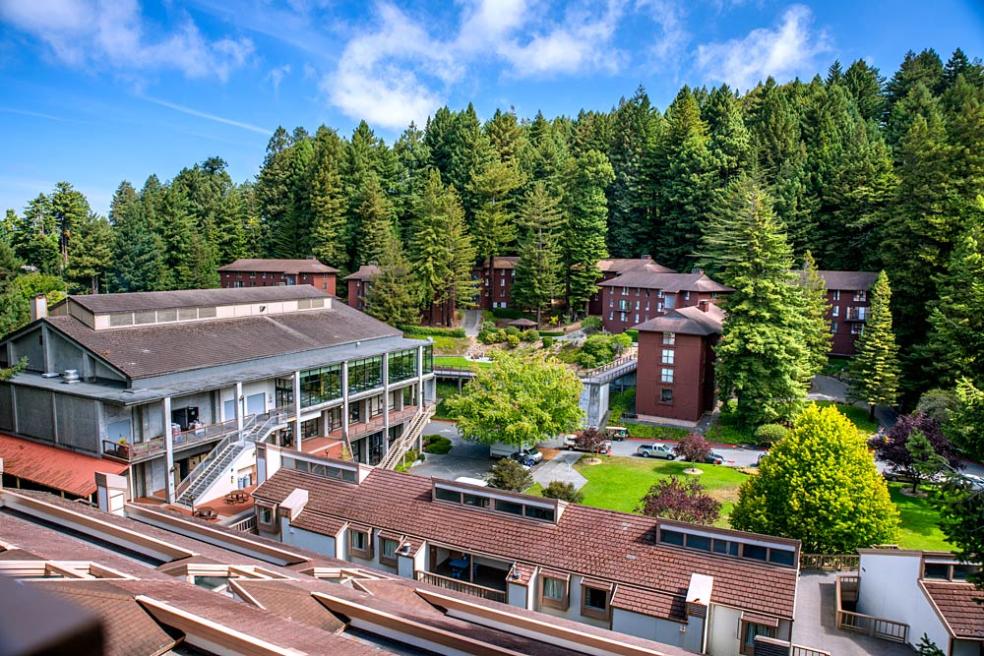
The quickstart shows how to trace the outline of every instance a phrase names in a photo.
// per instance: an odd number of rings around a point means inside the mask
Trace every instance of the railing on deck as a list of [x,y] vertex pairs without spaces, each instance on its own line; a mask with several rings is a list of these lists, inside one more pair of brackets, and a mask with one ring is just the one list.
[[257,523],[255,513],[243,519],[228,525],[230,529],[247,533],[257,534]]
[[[225,436],[218,444],[217,443],[205,458],[199,462],[179,484],[175,491],[175,499],[179,499],[198,479],[205,471],[209,466],[219,458],[226,447],[240,440],[240,435],[237,430]],[[256,415],[250,415],[244,420],[243,433],[251,431],[256,421]]]
[[889,641],[906,644],[909,626],[904,623],[843,609],[845,603],[856,603],[859,597],[859,576],[842,575],[837,577],[835,586],[836,616],[837,629],[864,634]]
[[490,588],[465,581],[428,572],[418,569],[415,573],[416,580],[447,589],[468,594],[493,601],[502,603],[506,603],[507,599],[506,592],[501,590]]
[[[143,442],[133,443],[125,443],[102,440],[103,454],[109,456],[128,461],[136,460],[161,454],[165,452],[165,437],[158,437]],[[233,419],[223,422],[175,433],[172,438],[172,444],[175,451],[209,441],[222,438],[230,433],[235,433],[237,429],[237,421]]]
[[757,635],[754,640],[754,656],[781,654],[784,656],[832,656],[830,652],[818,649],[796,644],[783,640],[762,635]]
[[801,554],[800,559],[800,570],[839,571],[857,571],[859,566],[859,555],[855,554]]

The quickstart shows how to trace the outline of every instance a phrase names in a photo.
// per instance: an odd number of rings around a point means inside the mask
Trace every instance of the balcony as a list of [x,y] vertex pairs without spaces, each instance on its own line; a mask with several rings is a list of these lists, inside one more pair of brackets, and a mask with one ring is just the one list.
[[[165,437],[157,437],[146,441],[135,443],[117,442],[102,440],[102,452],[104,456],[127,462],[135,462],[149,459],[165,453]],[[209,442],[220,440],[226,436],[237,431],[237,421],[233,419],[221,423],[208,425],[194,429],[174,433],[172,439],[172,446],[174,452]]]
[[856,611],[859,594],[860,578],[855,575],[841,575],[836,578],[835,589],[836,625],[839,630],[859,633],[892,642],[907,644],[909,626],[905,623],[864,614]]
[[866,321],[868,314],[868,307],[848,307],[846,311],[845,321],[851,321],[862,322]]
[[[381,415],[373,418],[368,422],[354,422],[349,424],[348,431],[349,440],[353,441],[380,431],[384,430],[384,417]],[[395,426],[408,420],[414,416],[418,410],[417,406],[413,405],[400,410],[391,410],[389,413],[389,426]],[[343,436],[341,427],[331,431],[327,437],[340,440]]]
[[501,603],[507,603],[507,595],[505,591],[472,583],[462,580],[429,572],[419,570],[414,573],[417,580],[442,588],[471,595]]

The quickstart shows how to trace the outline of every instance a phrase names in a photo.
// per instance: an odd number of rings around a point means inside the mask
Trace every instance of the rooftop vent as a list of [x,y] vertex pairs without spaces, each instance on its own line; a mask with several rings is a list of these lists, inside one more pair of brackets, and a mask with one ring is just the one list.
[[64,384],[72,384],[80,382],[80,377],[76,369],[68,369],[63,372],[62,376]]

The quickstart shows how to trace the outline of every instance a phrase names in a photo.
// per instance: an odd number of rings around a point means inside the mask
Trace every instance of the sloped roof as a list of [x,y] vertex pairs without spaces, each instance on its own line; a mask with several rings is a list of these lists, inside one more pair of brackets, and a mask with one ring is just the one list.
[[119,312],[134,312],[192,307],[205,307],[270,302],[314,298],[327,298],[327,294],[310,285],[293,285],[244,288],[225,288],[103,294],[71,295],[66,302],[73,302],[95,314]]
[[342,279],[346,281],[351,280],[371,280],[378,276],[381,272],[381,268],[378,265],[363,265],[355,272]]
[[713,601],[780,617],[792,617],[797,574],[795,569],[712,555],[651,542],[658,522],[652,518],[569,504],[555,525],[433,501],[431,479],[376,468],[358,485],[345,484],[282,468],[254,492],[255,499],[278,504],[297,488],[308,490],[309,502],[299,517],[309,514],[331,516],[509,560],[525,562],[678,595],[685,595],[693,572],[714,576]]
[[5,434],[0,433],[0,457],[3,461],[3,469],[5,473],[54,489],[82,497],[87,497],[96,491],[95,472],[101,472],[115,474],[122,474],[128,469],[127,464],[99,458]]
[[817,274],[825,281],[828,290],[868,290],[873,286],[878,276],[878,272],[854,271],[817,270]]
[[339,270],[323,264],[313,257],[304,259],[238,259],[219,268],[219,272],[268,272],[294,274],[305,273],[333,273]]
[[493,269],[514,269],[519,260],[519,256],[495,256],[493,262]]
[[[331,309],[170,324],[159,324],[112,329],[94,330],[70,316],[56,316],[46,319],[52,326],[132,378],[136,379],[328,347],[357,341],[401,335],[399,331],[342,303],[334,303]],[[288,289],[280,287],[257,287],[246,291]]]
[[715,303],[708,303],[706,312],[702,310],[697,306],[690,306],[669,311],[665,315],[653,318],[634,327],[642,332],[664,332],[704,336],[721,334],[725,313]]
[[661,290],[665,292],[676,293],[682,291],[705,292],[730,292],[732,289],[711,279],[704,272],[680,273],[652,270],[649,266],[630,270],[612,279],[600,282],[598,286],[609,287],[623,287]]
[[922,580],[920,582],[957,638],[984,640],[984,605],[974,601],[983,595],[969,582]]
[[598,269],[605,273],[615,273],[620,274],[635,269],[644,267],[651,271],[672,273],[673,270],[655,262],[648,256],[640,258],[609,258],[598,261]]

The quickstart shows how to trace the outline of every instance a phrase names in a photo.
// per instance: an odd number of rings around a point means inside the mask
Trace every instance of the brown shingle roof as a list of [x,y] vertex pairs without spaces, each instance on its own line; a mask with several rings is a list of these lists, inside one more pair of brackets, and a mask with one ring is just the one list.
[[308,513],[323,514],[416,536],[489,556],[521,561],[675,594],[685,594],[693,572],[714,577],[713,601],[782,617],[792,617],[797,573],[795,569],[744,561],[651,543],[656,523],[654,519],[571,504],[566,507],[557,524],[514,518],[507,515],[432,501],[430,479],[375,468],[357,487],[282,468],[254,492],[255,498],[278,504],[297,487],[309,491],[309,501],[301,517]]
[[825,281],[828,290],[843,290],[847,291],[862,290],[868,290],[873,286],[878,276],[877,272],[820,270],[816,273]]
[[266,610],[280,617],[333,633],[341,631],[345,624],[329,612],[311,596],[311,591],[302,585],[298,585],[291,581],[238,579],[235,583],[242,588]]
[[69,297],[71,301],[96,314],[119,312],[133,312],[191,307],[206,307],[328,297],[326,293],[310,285],[294,285],[245,288],[228,288],[101,294],[73,295]]
[[[363,340],[400,335],[399,331],[341,303],[335,303],[331,309],[172,324],[162,324],[95,331],[71,317],[57,316],[46,319],[51,325],[96,354],[130,377],[135,379],[310,350]],[[248,290],[281,289],[276,287],[248,288]]]
[[323,264],[313,257],[305,259],[238,259],[219,268],[219,272],[268,272],[292,274],[309,273],[327,273],[338,272],[335,268]]
[[514,269],[519,260],[519,256],[495,256],[493,263],[493,269]]
[[598,261],[598,269],[606,273],[616,273],[620,274],[638,268],[646,267],[649,270],[656,272],[663,272],[672,273],[673,270],[657,263],[647,256],[642,258],[611,258]]
[[687,622],[686,605],[686,600],[684,596],[672,594],[625,585],[618,585],[611,602],[612,607],[654,617],[669,619],[682,622]]
[[128,467],[125,463],[120,463],[34,442],[24,439],[0,433],[0,457],[3,461],[4,473],[57,490],[81,497],[87,497],[96,492],[95,473],[100,472],[115,474],[121,474],[127,471]]
[[656,289],[671,293],[676,293],[681,291],[704,292],[730,292],[732,289],[711,279],[704,272],[682,273],[665,272],[652,270],[648,267],[633,269],[614,278],[600,282],[598,286]]
[[352,280],[371,280],[378,276],[381,272],[380,266],[375,265],[362,265],[357,271],[349,275],[344,278],[345,281]]
[[979,640],[984,639],[984,605],[975,601],[983,596],[971,583],[964,582],[934,581],[925,579],[920,582],[954,633],[957,638],[974,639]]
[[725,313],[713,303],[708,303],[706,313],[697,306],[690,306],[669,311],[667,314],[654,318],[635,326],[636,330],[647,332],[665,332],[705,336],[716,334],[721,334]]

